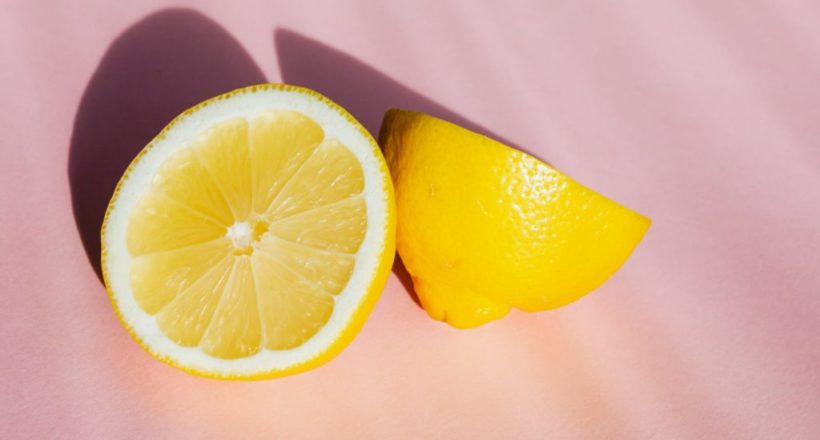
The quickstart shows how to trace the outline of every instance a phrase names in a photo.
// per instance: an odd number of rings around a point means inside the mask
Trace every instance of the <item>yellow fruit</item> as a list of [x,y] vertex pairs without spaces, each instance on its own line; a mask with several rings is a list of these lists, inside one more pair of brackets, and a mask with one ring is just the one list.
[[105,281],[115,311],[129,333],[152,355],[192,374],[225,379],[269,378],[306,370],[326,362],[344,348],[358,332],[381,292],[391,267],[395,248],[395,210],[392,188],[385,162],[374,140],[345,110],[312,90],[280,84],[266,84],[239,89],[201,103],[175,118],[133,161],[119,183],[109,205],[102,229],[102,265]]
[[379,138],[394,182],[398,216],[397,249],[410,275],[421,303],[431,317],[459,328],[474,327],[504,316],[513,307],[527,311],[551,309],[572,302],[599,286],[622,265],[649,227],[650,220],[594,192],[533,157],[458,126],[422,113],[393,109],[386,113]]

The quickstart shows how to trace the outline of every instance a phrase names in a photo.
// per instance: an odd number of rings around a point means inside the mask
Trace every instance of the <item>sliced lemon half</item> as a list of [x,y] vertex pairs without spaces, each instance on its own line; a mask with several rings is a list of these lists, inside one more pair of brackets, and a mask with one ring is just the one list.
[[135,158],[121,179],[110,202],[102,229],[102,265],[105,282],[114,308],[124,326],[146,351],[164,362],[197,375],[229,379],[267,378],[303,371],[322,364],[342,350],[358,332],[381,292],[391,267],[395,248],[395,212],[392,186],[386,165],[376,142],[350,114],[317,92],[289,85],[267,84],[239,89],[201,103],[178,116]]

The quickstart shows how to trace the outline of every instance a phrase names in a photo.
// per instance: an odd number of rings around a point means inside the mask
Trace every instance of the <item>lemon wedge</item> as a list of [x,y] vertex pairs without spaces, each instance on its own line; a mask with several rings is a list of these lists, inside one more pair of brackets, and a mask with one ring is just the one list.
[[397,249],[410,275],[421,303],[431,317],[459,328],[474,327],[504,316],[514,307],[526,311],[537,311],[558,307],[574,301],[599,286],[622,265],[648,229],[650,220],[585,187],[536,158],[446,121],[418,112],[393,109],[386,113],[381,129],[380,138],[395,187],[398,220]]

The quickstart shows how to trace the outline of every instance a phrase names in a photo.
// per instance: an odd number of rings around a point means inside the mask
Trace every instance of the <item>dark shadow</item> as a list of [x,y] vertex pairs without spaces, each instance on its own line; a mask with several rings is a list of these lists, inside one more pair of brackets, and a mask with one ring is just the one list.
[[384,111],[393,107],[424,112],[457,124],[529,153],[527,150],[479,125],[393,79],[375,68],[352,56],[296,32],[286,29],[275,29],[274,34],[274,41],[283,82],[308,87],[325,95],[345,108],[370,131],[377,140]]
[[195,11],[183,9],[166,9],[148,16],[128,28],[111,44],[91,78],[81,99],[75,119],[68,160],[68,173],[75,220],[88,257],[96,272],[100,275],[100,229],[107,204],[119,178],[135,155],[179,113],[205,99],[242,86],[266,82],[265,76],[240,44],[215,22]]
[[[362,61],[354,57],[308,37],[287,29],[275,29],[274,42],[283,82],[308,87],[325,95],[345,108],[370,131],[377,140],[383,115],[388,108],[395,107],[425,112],[465,127],[531,154],[513,142],[498,135],[404,85]],[[412,286],[411,278],[398,255],[393,266],[393,271],[415,303],[420,306],[419,299]]]
[[397,253],[393,264],[392,271],[400,282],[408,294],[417,306],[423,309],[419,298],[413,287],[412,278],[405,266],[401,258]]

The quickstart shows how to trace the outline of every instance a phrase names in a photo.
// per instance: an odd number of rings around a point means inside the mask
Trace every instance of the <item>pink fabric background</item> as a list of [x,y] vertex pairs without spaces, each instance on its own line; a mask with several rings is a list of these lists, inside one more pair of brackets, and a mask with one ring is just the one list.
[[[0,12],[0,133],[0,301],[0,438],[674,438],[811,439],[820,433],[820,144],[820,6],[814,1],[508,1],[323,2],[265,0],[253,2],[177,2],[175,11],[165,2],[3,2]],[[564,309],[540,314],[511,313],[505,320],[470,331],[458,331],[426,318],[394,275],[361,334],[341,356],[321,369],[286,379],[252,383],[219,382],[191,377],[150,358],[121,329],[84,248],[94,249],[95,224],[116,176],[149,136],[179,110],[206,96],[265,78],[312,86],[341,102],[374,131],[389,104],[426,110],[499,136],[536,154],[590,186],[654,218],[653,227],[628,263],[598,292]]]

